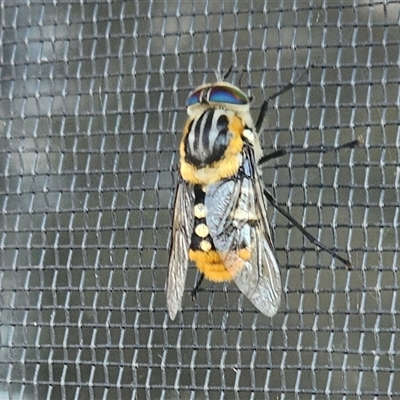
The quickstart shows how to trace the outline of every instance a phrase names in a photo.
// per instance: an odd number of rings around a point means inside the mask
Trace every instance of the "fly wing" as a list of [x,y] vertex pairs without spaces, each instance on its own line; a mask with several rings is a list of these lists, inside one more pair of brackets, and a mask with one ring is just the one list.
[[281,289],[280,271],[275,257],[266,210],[267,206],[260,174],[257,168],[252,148],[247,147],[243,154],[243,163],[237,175],[209,186],[206,195],[205,204],[207,211],[207,224],[215,246],[225,266],[240,290],[261,312],[268,316],[276,315],[280,303]]
[[177,187],[175,196],[172,235],[172,243],[170,253],[168,268],[168,275],[166,288],[167,306],[170,318],[174,320],[178,311],[181,310],[181,302],[185,286],[188,264],[188,256],[194,221],[193,211],[194,203],[194,194],[193,187],[189,185],[180,177]]

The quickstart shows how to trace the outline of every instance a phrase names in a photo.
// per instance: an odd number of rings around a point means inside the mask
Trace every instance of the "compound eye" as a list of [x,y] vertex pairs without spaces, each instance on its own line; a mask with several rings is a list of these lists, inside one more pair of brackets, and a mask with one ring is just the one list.
[[197,89],[190,94],[186,102],[186,106],[188,107],[198,103],[216,103],[238,105],[245,105],[251,103],[251,98],[245,95],[241,90],[234,86],[229,86],[222,84],[217,84],[213,86],[204,87]]
[[223,103],[237,105],[242,105],[249,104],[250,100],[241,90],[235,87],[220,85],[210,87],[208,95],[208,101],[216,103]]
[[200,90],[196,90],[190,94],[186,101],[186,107],[188,107],[192,105],[200,102],[200,98],[204,89],[198,89]]

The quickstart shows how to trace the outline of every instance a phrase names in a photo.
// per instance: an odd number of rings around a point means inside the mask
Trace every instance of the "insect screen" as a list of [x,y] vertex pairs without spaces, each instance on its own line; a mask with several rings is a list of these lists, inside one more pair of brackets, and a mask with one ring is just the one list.
[[[400,395],[399,290],[400,147],[399,118],[399,1],[277,1],[188,1],[1,1],[0,5],[1,87],[0,110],[0,300],[0,399],[148,399],[201,398],[329,399],[394,398]],[[353,263],[351,270],[312,244],[273,207],[267,208],[282,279],[282,300],[276,317],[264,317],[234,284],[204,281],[195,301],[188,296],[196,280],[196,268],[190,264],[181,311],[172,322],[166,310],[165,288],[181,133],[186,120],[185,100],[192,89],[232,69],[226,80],[255,96],[250,110],[255,119],[262,102],[292,81],[295,86],[271,101],[261,138],[264,153],[284,148],[289,154],[269,162],[263,169],[265,185],[280,205],[319,240]],[[363,144],[350,150],[333,148],[362,136]],[[322,145],[321,150],[303,153],[298,150]]]

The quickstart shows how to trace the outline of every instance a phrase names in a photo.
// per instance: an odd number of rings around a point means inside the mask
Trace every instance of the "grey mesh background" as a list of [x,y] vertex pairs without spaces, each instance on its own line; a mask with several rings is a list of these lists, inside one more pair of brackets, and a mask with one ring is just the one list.
[[[195,0],[90,2],[74,1],[1,1],[0,183],[1,224],[0,315],[0,399],[245,399],[380,399],[400,397],[399,250],[399,145],[399,1],[207,1]],[[172,322],[166,314],[165,286],[178,146],[186,116],[184,102],[190,90],[202,83],[215,81],[214,71],[225,71],[231,66],[235,67],[228,80],[238,85],[238,69],[245,68],[240,87],[255,96],[252,112],[255,118],[262,101],[290,81],[299,78],[295,87],[272,102],[261,140],[266,154],[277,148],[339,145],[362,135],[365,143],[361,148],[328,153],[292,154],[273,161],[265,169],[265,183],[283,206],[325,244],[352,258],[353,270],[348,272],[340,262],[315,248],[272,207],[268,209],[284,286],[279,314],[272,318],[261,315],[233,284],[205,283],[195,303],[185,293],[182,313]],[[186,284],[188,293],[196,279],[195,267],[190,267]]]

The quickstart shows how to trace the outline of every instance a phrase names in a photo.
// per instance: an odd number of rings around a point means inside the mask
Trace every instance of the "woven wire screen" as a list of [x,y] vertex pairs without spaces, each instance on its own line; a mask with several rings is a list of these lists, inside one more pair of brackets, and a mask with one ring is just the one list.
[[[399,118],[399,1],[166,1],[85,2],[81,1],[0,1],[1,20],[0,179],[0,301],[0,399],[103,399],[208,398],[325,399],[392,398],[400,395],[399,326],[399,174],[400,147]],[[164,292],[171,230],[171,216],[179,140],[186,115],[184,106],[187,93],[197,85],[215,80],[214,71],[224,71],[233,66],[229,80],[238,85],[238,70],[244,69],[240,87],[256,96],[252,109],[255,117],[261,101],[300,76],[294,88],[272,101],[262,138],[265,154],[275,149],[321,145],[332,147],[363,136],[364,146],[327,153],[290,154],[272,162],[264,169],[265,183],[284,207],[322,242],[353,260],[351,272],[329,255],[315,248],[272,207],[268,209],[282,275],[283,295],[279,313],[271,319],[261,315],[233,284],[204,283],[195,303],[185,293],[182,311],[174,322],[168,319]],[[188,294],[196,279],[196,269],[190,266],[186,285]]]

